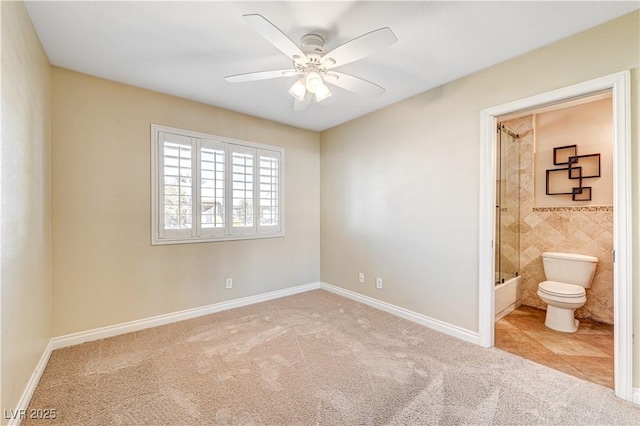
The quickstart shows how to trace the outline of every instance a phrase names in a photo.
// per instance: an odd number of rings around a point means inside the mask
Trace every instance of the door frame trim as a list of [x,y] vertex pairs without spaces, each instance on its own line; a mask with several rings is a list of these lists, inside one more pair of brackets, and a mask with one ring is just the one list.
[[480,114],[481,128],[480,154],[479,259],[479,325],[478,340],[480,345],[488,348],[494,346],[494,268],[495,200],[496,124],[498,116],[535,108],[605,90],[612,90],[614,138],[613,145],[613,186],[613,219],[614,225],[613,246],[615,253],[615,261],[613,266],[614,286],[614,357],[615,395],[632,402],[633,392],[632,333],[633,329],[632,316],[632,228],[631,165],[630,74],[628,70],[481,110]]

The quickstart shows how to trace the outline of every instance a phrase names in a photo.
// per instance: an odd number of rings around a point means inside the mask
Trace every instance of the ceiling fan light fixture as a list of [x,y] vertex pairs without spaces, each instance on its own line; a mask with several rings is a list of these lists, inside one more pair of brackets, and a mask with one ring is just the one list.
[[331,96],[332,95],[329,89],[326,85],[322,84],[316,91],[315,93],[316,101],[319,102]]
[[315,93],[321,86],[325,86],[321,76],[316,71],[310,71],[306,76],[306,90],[311,93]]
[[289,90],[289,93],[295,98],[301,101],[303,100],[306,94],[306,89],[305,85],[302,80],[303,79],[299,79],[293,84]]

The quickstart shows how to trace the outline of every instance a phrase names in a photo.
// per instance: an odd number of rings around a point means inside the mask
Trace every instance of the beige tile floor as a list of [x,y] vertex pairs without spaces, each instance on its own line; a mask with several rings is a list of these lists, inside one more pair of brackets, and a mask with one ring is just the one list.
[[495,323],[495,347],[563,372],[614,389],[613,326],[580,319],[579,329],[574,333],[563,333],[548,328],[544,325],[545,311],[527,306],[522,306]]

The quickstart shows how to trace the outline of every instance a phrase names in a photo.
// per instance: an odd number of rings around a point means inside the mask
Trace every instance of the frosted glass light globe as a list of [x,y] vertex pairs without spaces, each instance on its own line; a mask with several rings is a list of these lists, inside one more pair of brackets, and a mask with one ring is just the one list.
[[297,80],[291,87],[289,91],[289,92],[292,96],[300,101],[304,99],[306,92],[305,86],[302,82],[301,80]]
[[306,89],[311,93],[316,93],[319,87],[324,85],[323,81],[321,77],[317,72],[313,71],[312,71],[307,74],[306,79]]

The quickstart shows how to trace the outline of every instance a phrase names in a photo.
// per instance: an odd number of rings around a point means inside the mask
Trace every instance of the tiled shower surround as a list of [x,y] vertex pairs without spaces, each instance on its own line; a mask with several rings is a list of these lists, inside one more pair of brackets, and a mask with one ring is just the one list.
[[520,272],[523,278],[521,301],[523,305],[546,309],[546,305],[536,295],[538,283],[545,280],[541,254],[546,251],[578,253],[596,256],[599,260],[591,288],[587,289],[587,301],[584,307],[576,311],[576,317],[588,319],[613,325],[613,206],[592,206],[577,202],[575,206],[561,207],[534,207],[534,181],[533,177],[534,141],[532,115],[503,122],[507,127],[521,136],[514,143],[520,144],[520,193],[520,220],[509,225],[518,229],[520,237],[519,249],[514,249],[512,256],[519,256]]

